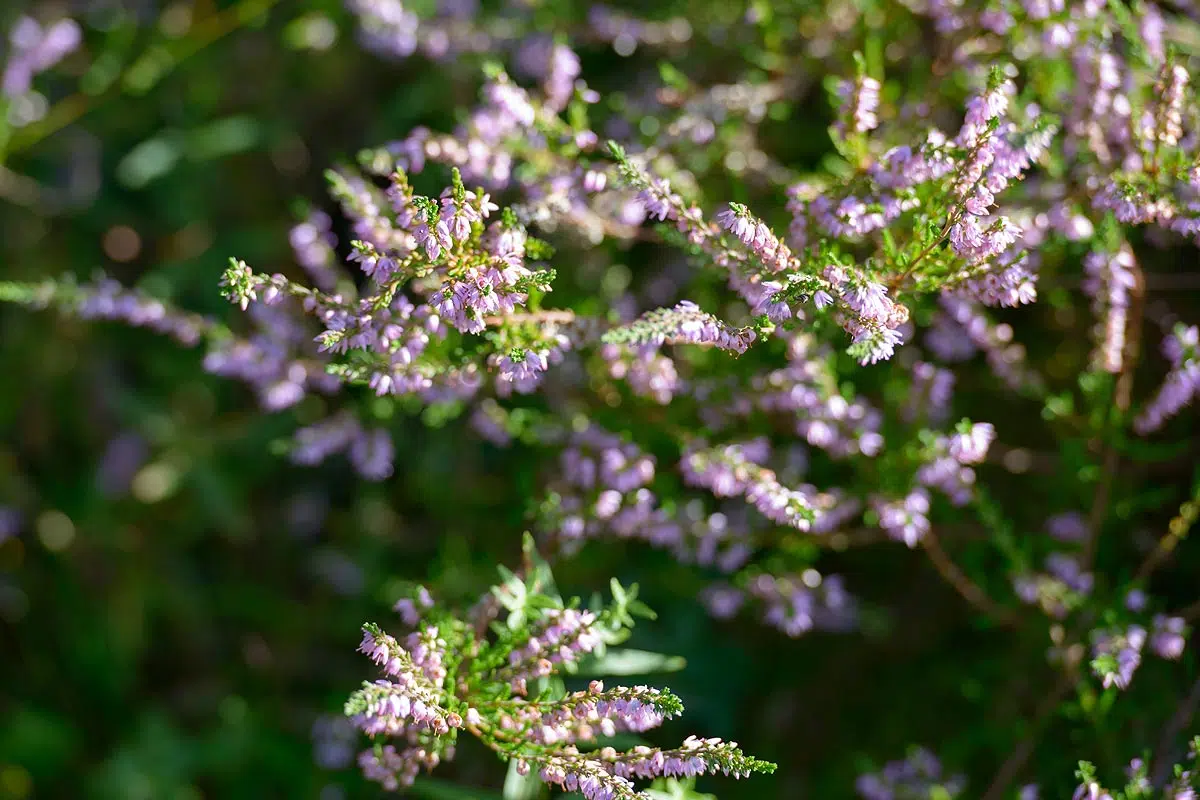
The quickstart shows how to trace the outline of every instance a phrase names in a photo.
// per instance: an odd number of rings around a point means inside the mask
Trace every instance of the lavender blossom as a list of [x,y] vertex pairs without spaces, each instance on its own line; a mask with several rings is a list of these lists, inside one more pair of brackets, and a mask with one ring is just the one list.
[[965,427],[949,438],[947,448],[950,456],[961,464],[975,464],[982,463],[986,456],[990,445],[996,436],[994,427],[989,423],[976,423]]
[[1053,537],[1064,542],[1083,542],[1088,535],[1088,527],[1086,521],[1079,512],[1065,512],[1046,519],[1046,530]]
[[1135,624],[1123,629],[1119,628],[1092,631],[1093,660],[1092,665],[1093,674],[1100,677],[1105,688],[1114,687],[1122,690],[1127,688],[1141,662],[1141,653],[1147,637],[1145,629]]
[[[401,641],[374,625],[365,625],[361,649],[388,677],[365,684],[347,700],[345,711],[353,725],[374,738],[387,737],[396,742],[365,751],[358,760],[365,776],[391,790],[410,785],[421,770],[431,770],[455,756],[457,737],[468,734],[514,763],[519,775],[535,772],[541,780],[592,799],[635,798],[634,779],[719,773],[741,777],[773,770],[774,766],[744,755],[734,743],[690,737],[678,748],[662,750],[640,745],[622,753],[610,746],[581,750],[603,736],[649,730],[682,713],[682,702],[668,691],[641,685],[608,688],[594,679],[586,689],[557,697],[540,692],[529,697],[528,681],[553,675],[605,644],[619,641],[630,623],[637,590],[613,583],[613,605],[599,610],[583,610],[541,594],[545,563],[538,561],[538,575],[525,580],[511,574],[471,609],[466,620],[437,606],[422,588],[400,608],[414,630]],[[503,607],[511,611],[506,624],[487,625]]]
[[20,512],[14,508],[0,506],[0,543],[15,536],[20,532],[22,525],[22,516]]
[[666,343],[687,343],[713,346],[739,354],[745,352],[756,337],[755,331],[745,328],[736,330],[699,309],[695,303],[684,301],[670,309],[660,309],[647,313],[633,323],[605,334],[604,341],[608,343],[650,347],[659,347]]
[[864,800],[897,800],[932,796],[935,789],[938,795],[952,798],[961,795],[965,788],[965,779],[961,776],[943,777],[941,764],[931,752],[923,748],[914,748],[904,760],[889,762],[880,772],[861,775],[856,782],[857,793]]
[[910,548],[915,547],[930,530],[928,515],[930,508],[929,493],[923,489],[916,489],[901,500],[888,502],[877,498],[873,504],[875,511],[878,515],[880,527],[888,533],[889,537],[902,541]]
[[49,69],[79,47],[82,41],[82,30],[73,19],[64,18],[44,27],[31,17],[23,16],[17,20],[9,34],[11,49],[0,83],[0,93],[14,99],[29,92],[35,76]]
[[1165,421],[1176,414],[1192,401],[1200,389],[1200,326],[1179,326],[1163,341],[1163,352],[1172,363],[1172,367],[1156,396],[1134,421],[1134,428],[1140,434],[1144,435],[1161,428]]
[[857,620],[857,606],[845,589],[839,576],[822,576],[811,569],[799,576],[775,577],[761,574],[750,583],[749,594],[765,606],[764,621],[794,639],[814,629],[843,630],[853,628]]
[[337,274],[333,267],[335,260],[335,253],[333,248],[338,242],[331,229],[332,221],[328,214],[318,211],[309,215],[308,219],[292,228],[289,237],[297,263],[307,271],[318,288],[326,292],[333,292],[337,283]]
[[1152,651],[1161,658],[1175,661],[1181,657],[1186,646],[1189,629],[1184,618],[1176,616],[1155,615],[1151,630],[1149,643]]
[[845,105],[839,114],[839,118],[849,121],[849,130],[855,133],[867,133],[878,126],[877,114],[880,98],[880,83],[876,79],[866,76],[861,76],[853,81],[843,81],[838,84],[837,94]]
[[755,460],[766,460],[766,442],[761,440],[740,445],[733,445],[707,450],[695,448],[681,462],[685,480],[689,485],[709,488],[717,497],[741,495],[763,515],[774,522],[806,531],[816,517],[809,498],[804,492],[786,488],[780,484],[774,472],[759,465]]
[[1085,266],[1088,276],[1084,288],[1093,299],[1093,310],[1098,319],[1097,330],[1098,345],[1095,360],[1098,366],[1111,373],[1121,373],[1124,362],[1127,320],[1132,292],[1136,290],[1137,282],[1133,253],[1127,244],[1114,254],[1090,253],[1085,259]]

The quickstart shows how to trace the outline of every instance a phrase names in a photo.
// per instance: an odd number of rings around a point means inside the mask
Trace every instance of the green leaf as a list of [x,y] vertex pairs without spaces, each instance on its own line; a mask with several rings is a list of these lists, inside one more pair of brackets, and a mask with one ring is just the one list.
[[505,800],[506,796],[487,789],[459,786],[448,781],[430,778],[418,778],[406,792],[412,796],[432,800]]
[[664,83],[668,86],[684,92],[689,88],[689,81],[685,74],[671,63],[666,61],[661,61],[658,65],[660,76]]
[[588,660],[585,665],[581,665],[581,671],[600,676],[625,676],[644,675],[676,672],[686,668],[686,658],[647,651],[634,649],[612,650],[602,657]]
[[129,188],[138,189],[167,174],[175,167],[181,156],[179,144],[176,136],[169,133],[164,135],[145,140],[133,148],[117,165],[116,174],[119,181]]
[[625,590],[617,580],[615,577],[610,580],[610,589],[614,603],[619,607],[623,607],[626,601],[626,597]]
[[517,760],[509,760],[507,773],[503,789],[503,800],[535,800],[544,794],[545,786],[536,775],[533,769],[526,775],[522,776],[517,771]]
[[644,793],[654,800],[717,800],[715,795],[698,792],[694,787],[695,779],[691,778],[681,781],[674,778],[660,778]]
[[250,150],[258,145],[261,139],[261,129],[259,124],[254,118],[247,115],[236,115],[212,122],[189,132],[187,136],[186,148],[188,157],[195,161],[203,161],[215,159]]
[[627,608],[631,615],[635,615],[646,619],[653,620],[657,619],[657,613],[650,607],[639,601],[631,601],[627,604]]

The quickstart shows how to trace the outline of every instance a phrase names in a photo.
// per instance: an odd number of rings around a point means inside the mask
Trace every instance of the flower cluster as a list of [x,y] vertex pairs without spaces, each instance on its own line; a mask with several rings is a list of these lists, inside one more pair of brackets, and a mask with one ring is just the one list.
[[951,798],[961,796],[966,783],[961,776],[944,777],[942,766],[934,754],[924,748],[915,748],[904,759],[887,763],[880,772],[861,775],[856,782],[857,795],[864,800],[904,800],[908,798],[940,797]]
[[[374,624],[365,625],[360,650],[380,667],[385,677],[366,683],[347,700],[345,711],[354,726],[376,740],[357,760],[365,776],[392,791],[410,785],[421,770],[431,770],[454,757],[459,735],[469,734],[516,766],[517,773],[579,793],[590,800],[648,797],[636,791],[633,780],[721,773],[738,777],[773,771],[775,765],[744,755],[735,743],[690,737],[677,748],[662,749],[641,745],[622,751],[599,742],[620,732],[644,733],[683,713],[682,702],[672,693],[642,685],[606,687],[599,679],[576,691],[567,691],[562,680],[591,663],[601,667],[603,653],[626,637],[635,616],[650,612],[636,600],[636,587],[625,589],[614,581],[611,605],[586,611],[556,598],[548,566],[532,555],[532,542],[526,541],[526,559],[531,568],[523,578],[510,573],[464,617],[443,608],[421,586],[397,605],[411,633],[399,640]],[[496,619],[503,610],[509,612],[506,621]]]
[[1120,373],[1123,367],[1126,345],[1125,332],[1127,328],[1132,293],[1137,289],[1137,279],[1134,267],[1132,250],[1126,245],[1113,254],[1098,252],[1090,253],[1085,259],[1085,267],[1088,277],[1085,288],[1093,299],[1093,309],[1098,321],[1097,340],[1100,347],[1095,359],[1103,369],[1112,373]]
[[773,471],[761,466],[761,462],[766,460],[769,450],[765,440],[759,440],[740,445],[733,445],[717,448],[698,448],[686,455],[681,465],[687,485],[709,489],[716,497],[742,496],[761,513],[773,522],[807,531],[816,517],[807,492],[783,487]]
[[390,477],[393,471],[394,445],[391,437],[386,430],[378,428],[371,430],[364,429],[354,417],[348,414],[341,414],[296,431],[290,456],[295,463],[305,465],[316,464],[337,453],[346,452],[357,473],[367,480],[380,481]]
[[14,100],[26,96],[31,90],[33,78],[51,68],[79,47],[82,42],[82,30],[76,22],[67,17],[44,26],[30,16],[22,16],[15,23],[9,33],[10,48],[0,84],[0,93]]
[[1161,770],[1163,778],[1152,780],[1149,763],[1144,758],[1133,758],[1125,769],[1125,782],[1114,791],[1106,789],[1098,777],[1095,766],[1087,761],[1080,761],[1076,776],[1080,782],[1072,795],[1072,800],[1137,800],[1141,798],[1161,798],[1165,800],[1194,800],[1200,790],[1200,736],[1190,740],[1185,757],[1170,770]]
[[1093,655],[1092,668],[1095,674],[1100,677],[1105,688],[1112,686],[1122,689],[1127,688],[1141,662],[1141,653],[1147,638],[1146,630],[1142,626],[1131,625],[1124,629],[1098,630],[1093,632]]
[[1164,340],[1162,351],[1171,363],[1171,369],[1157,394],[1143,410],[1133,424],[1140,433],[1149,433],[1161,427],[1167,419],[1176,414],[1192,401],[1200,390],[1200,326],[1188,326],[1178,325],[1173,333]]

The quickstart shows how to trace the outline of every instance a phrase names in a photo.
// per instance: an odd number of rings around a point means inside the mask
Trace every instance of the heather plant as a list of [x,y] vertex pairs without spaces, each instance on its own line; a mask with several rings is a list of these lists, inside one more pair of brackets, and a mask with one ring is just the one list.
[[577,599],[566,604],[555,594],[548,565],[536,559],[531,538],[525,548],[527,574],[524,578],[502,569],[505,581],[479,600],[464,617],[438,608],[426,587],[418,587],[395,604],[402,620],[413,632],[400,641],[373,624],[365,625],[361,650],[383,669],[389,678],[366,684],[346,702],[346,715],[367,735],[405,741],[404,749],[382,743],[358,757],[365,775],[390,789],[411,785],[420,769],[430,770],[454,756],[459,733],[469,733],[513,765],[519,777],[535,772],[539,779],[590,798],[647,797],[634,791],[633,778],[686,778],[717,771],[737,777],[774,770],[775,765],[743,755],[735,743],[689,737],[680,747],[666,750],[639,745],[622,752],[609,745],[594,750],[597,741],[621,733],[642,733],[683,712],[681,700],[669,692],[641,685],[606,687],[595,679],[585,689],[568,693],[563,686],[563,671],[603,668],[607,652],[619,660],[623,651],[606,649],[624,640],[635,615],[649,616],[653,613],[636,599],[636,586],[626,589],[612,581],[612,604],[597,609],[581,609]]
[[[232,318],[191,312],[110,279],[0,282],[0,299],[153,329],[203,353],[204,370],[248,385],[265,415],[286,415],[292,430],[280,451],[299,466],[345,458],[366,482],[402,482],[421,467],[394,431],[406,416],[534,460],[537,480],[509,498],[536,534],[525,568],[462,613],[432,601],[433,581],[398,602],[405,638],[368,624],[361,648],[389,676],[354,693],[345,712],[375,742],[358,760],[366,777],[394,790],[453,757],[465,732],[513,765],[507,792],[526,774],[589,798],[637,797],[631,780],[767,771],[770,766],[717,739],[688,739],[680,749],[606,745],[602,738],[647,731],[683,710],[677,696],[644,686],[566,690],[566,680],[603,675],[606,646],[619,644],[641,606],[614,581],[612,606],[563,604],[537,551],[560,570],[605,549],[656,548],[693,574],[712,625],[751,615],[788,638],[820,633],[867,637],[894,623],[888,598],[844,570],[850,550],[919,550],[991,638],[1011,649],[1001,673],[968,678],[1036,701],[999,736],[1010,752],[953,754],[984,778],[970,780],[919,741],[904,742],[887,764],[862,764],[854,789],[863,798],[1038,797],[1035,784],[1018,785],[1048,725],[1073,731],[1045,761],[1063,776],[1094,740],[1112,752],[1157,746],[1116,796],[1082,766],[1075,797],[1191,797],[1194,768],[1171,769],[1198,702],[1128,698],[1151,669],[1156,690],[1175,686],[1198,609],[1188,590],[1162,580],[1198,515],[1191,405],[1200,386],[1200,337],[1194,300],[1174,291],[1155,298],[1152,265],[1194,258],[1200,218],[1195,98],[1189,87],[1194,9],[1118,3],[784,3],[725,9],[700,1],[662,7],[649,20],[597,5],[439,3],[436,9],[386,1],[349,3],[362,45],[389,60],[432,60],[468,102],[444,128],[418,124],[324,173],[333,205],[306,213],[289,233],[296,269],[263,267],[239,253],[211,283],[241,314]],[[809,158],[787,130],[809,113],[830,124]],[[9,58],[22,83],[54,60],[32,45]],[[606,48],[635,62],[626,70],[590,77],[587,56]]]
[[1127,783],[1115,793],[1105,789],[1097,779],[1095,765],[1082,760],[1076,773],[1081,782],[1073,797],[1118,800],[1159,797],[1168,798],[1187,798],[1195,796],[1195,780],[1193,776],[1196,768],[1196,759],[1200,743],[1195,738],[1190,742],[1186,758],[1183,762],[1170,767],[1164,764],[1159,766],[1159,775],[1152,781],[1148,765],[1143,758],[1134,758],[1125,771]]

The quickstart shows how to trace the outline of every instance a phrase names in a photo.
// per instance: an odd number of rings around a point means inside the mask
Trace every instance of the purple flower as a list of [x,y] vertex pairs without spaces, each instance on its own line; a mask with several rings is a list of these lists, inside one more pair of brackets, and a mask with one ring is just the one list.
[[902,541],[910,548],[915,547],[930,530],[928,515],[930,508],[930,500],[927,490],[917,488],[901,500],[891,501],[876,499],[873,505],[879,517],[881,528],[886,531],[891,538]]
[[414,236],[419,246],[423,247],[428,258],[432,261],[437,260],[443,250],[449,250],[453,245],[454,239],[447,224],[444,220],[440,219],[434,223],[432,229],[428,223],[423,223],[414,230]]
[[[135,431],[126,431],[112,439],[108,444],[97,470],[96,483],[102,493],[109,496],[118,496],[127,492],[135,474],[146,461],[149,449],[146,440]],[[0,533],[0,539],[5,538]]]
[[965,780],[962,776],[943,777],[941,764],[933,753],[923,748],[914,748],[904,760],[887,763],[880,772],[861,775],[856,782],[856,791],[863,800],[900,800],[904,798],[931,797],[935,788],[941,789],[936,795],[952,798],[959,796],[965,788]]
[[323,212],[318,211],[309,215],[307,220],[293,227],[288,235],[297,263],[307,271],[318,288],[326,292],[333,292],[337,283],[337,275],[333,268],[335,261],[335,254],[333,248],[337,242],[336,236],[332,233],[332,221],[328,215]]
[[1114,254],[1095,252],[1089,253],[1084,262],[1087,274],[1084,289],[1092,297],[1094,313],[1098,316],[1097,331],[1098,346],[1095,361],[1100,367],[1115,374],[1120,372],[1124,363],[1125,333],[1131,296],[1136,284],[1134,256],[1128,245],[1124,245]]
[[419,21],[416,15],[404,8],[401,0],[347,0],[347,7],[359,18],[359,34],[364,46],[376,52],[405,59],[417,50]]
[[488,82],[484,90],[484,95],[489,105],[501,114],[507,127],[530,128],[536,120],[536,111],[529,99],[527,92],[514,84],[506,80],[497,80]]
[[849,307],[856,311],[863,319],[881,323],[888,319],[893,305],[887,295],[887,289],[880,284],[871,282],[856,283],[851,289],[843,293],[843,298]]
[[1115,687],[1122,690],[1127,688],[1141,662],[1141,652],[1146,642],[1147,637],[1145,629],[1134,624],[1123,629],[1119,628],[1092,631],[1093,658],[1092,668],[1097,677],[1101,678],[1104,688]]
[[1150,638],[1150,646],[1152,651],[1161,658],[1175,661],[1181,657],[1185,649],[1189,630],[1185,620],[1181,617],[1175,617],[1163,615],[1156,615],[1153,620]]
[[22,515],[16,509],[3,506],[0,506],[0,543],[17,535],[21,531]]
[[867,76],[863,76],[854,81],[842,81],[838,86],[838,95],[845,105],[839,114],[840,118],[850,120],[850,129],[856,133],[865,133],[877,127],[878,123],[877,113],[880,99],[880,83],[875,79]]
[[995,428],[989,423],[977,423],[971,425],[968,431],[957,433],[949,438],[948,451],[951,456],[961,464],[980,464],[985,458],[991,443],[995,438]]
[[13,99],[29,92],[33,78],[38,74],[48,70],[80,46],[83,32],[74,20],[62,19],[44,28],[31,17],[21,16],[10,31],[11,51],[0,84],[0,92]]
[[939,368],[927,362],[917,360],[912,367],[912,381],[909,393],[909,403],[905,408],[903,414],[907,421],[912,422],[923,416],[936,423],[943,421],[949,416],[955,378],[954,373],[946,369]]
[[861,365],[866,365],[889,359],[894,355],[895,347],[903,342],[903,335],[900,331],[886,327],[863,327],[855,334],[853,342],[863,347],[862,354],[859,359]]
[[390,433],[382,429],[369,431],[360,431],[350,445],[349,454],[350,461],[358,473],[367,480],[381,481],[391,476],[393,471],[394,447]]
[[1080,542],[1087,538],[1088,532],[1087,524],[1082,514],[1075,512],[1065,512],[1046,519],[1046,529],[1052,537],[1065,542]]
[[1138,433],[1145,435],[1162,427],[1165,421],[1176,414],[1192,401],[1200,389],[1200,326],[1188,326],[1179,325],[1173,333],[1166,338],[1163,344],[1163,352],[1172,361],[1173,366],[1155,397],[1135,420],[1134,426]]
[[640,191],[638,197],[645,208],[647,214],[660,220],[665,220],[669,217],[674,216],[674,208],[682,202],[678,196],[673,194],[668,181],[661,178],[652,178],[646,188]]

